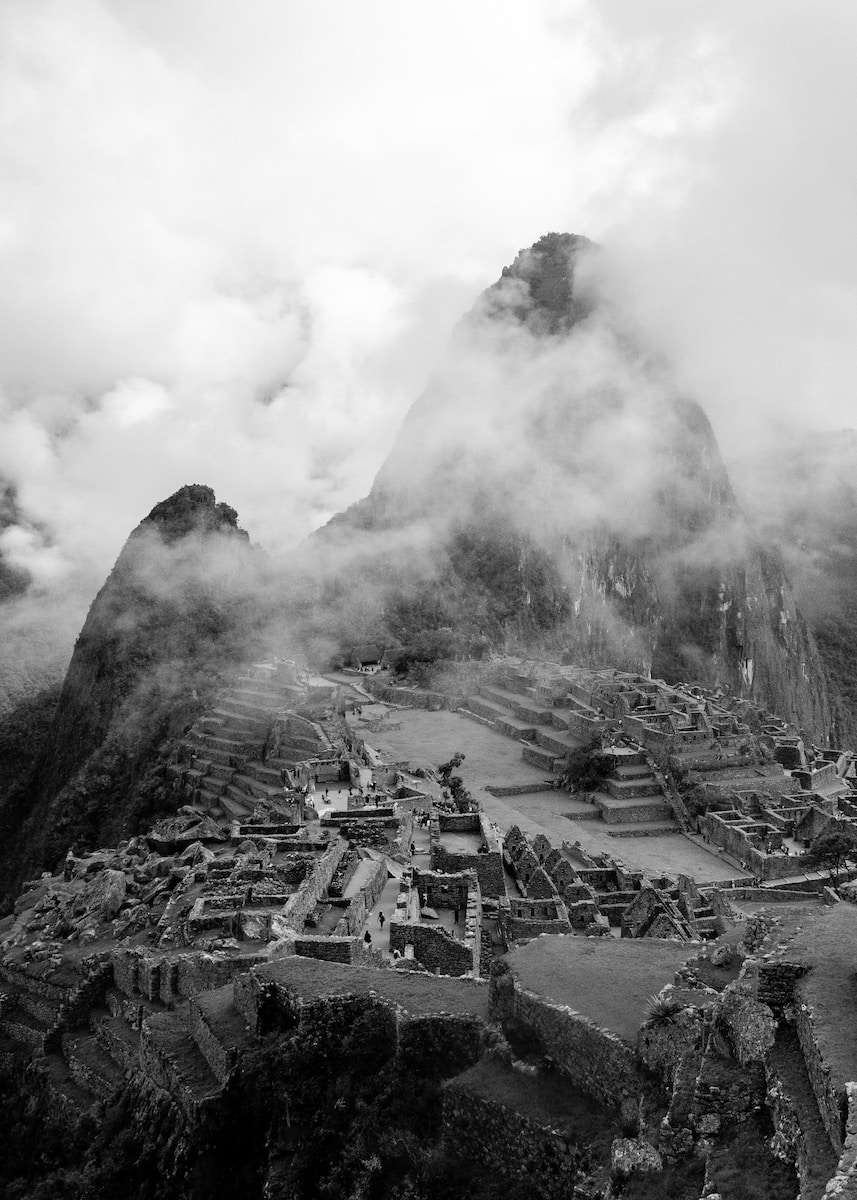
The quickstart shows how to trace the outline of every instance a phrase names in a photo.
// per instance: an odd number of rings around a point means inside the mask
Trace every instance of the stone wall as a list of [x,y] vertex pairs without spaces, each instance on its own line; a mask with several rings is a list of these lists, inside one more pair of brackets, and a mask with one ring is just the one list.
[[756,999],[765,1004],[777,1015],[782,1016],[784,1009],[794,1003],[796,986],[806,972],[806,968],[799,964],[775,960],[768,962],[763,961],[752,964],[752,972],[755,976],[756,984]]
[[[234,986],[234,1004],[252,1030],[258,1028],[263,1010],[268,1009],[267,1020],[275,1013],[279,1023],[308,1035],[317,1027],[329,1032],[331,1027],[347,1030],[359,1014],[372,1010],[387,1013],[396,1043],[396,1054],[403,1068],[417,1062],[423,1070],[427,1060],[431,1060],[442,1077],[465,1070],[476,1063],[485,1051],[487,1030],[482,1020],[475,1015],[444,1013],[424,1015],[405,1012],[394,1001],[376,993],[365,995],[335,995],[304,999],[284,985],[261,978],[253,971],[237,977]],[[431,979],[417,976],[413,980],[414,998],[421,987],[432,988]]]
[[417,888],[421,899],[424,897],[431,908],[453,908],[466,909],[469,894],[474,888],[475,880],[472,872],[461,872],[454,875],[445,875],[413,869],[413,886]]
[[[430,860],[433,869],[449,873],[454,873],[470,870],[476,870],[482,895],[495,899],[505,895],[505,882],[502,855],[498,841],[495,849],[485,853],[456,853],[448,851],[441,842],[441,828],[438,818],[434,817],[430,823]],[[479,824],[481,814],[466,814],[476,818],[478,828],[485,834],[484,827]]]
[[455,938],[443,927],[431,926],[420,923],[402,921],[394,918],[389,921],[390,951],[398,950],[401,955],[405,956],[405,948],[409,943],[414,949],[414,958],[430,970],[441,974],[458,976],[471,972],[478,974],[478,962],[474,964],[474,950]]
[[351,899],[345,912],[338,922],[334,930],[334,937],[348,937],[356,934],[362,930],[367,915],[383,891],[387,880],[387,870],[385,861],[379,860],[366,883]]
[[829,1183],[825,1195],[834,1200],[857,1200],[857,1082],[848,1082],[846,1086],[846,1117],[844,1147],[834,1177]]
[[294,952],[299,956],[352,964],[365,962],[368,956],[361,937],[319,936],[317,937],[299,937],[294,939]]
[[459,1156],[475,1164],[480,1164],[510,1179],[537,1188],[538,1195],[548,1200],[564,1200],[572,1195],[578,1175],[589,1165],[585,1147],[579,1148],[548,1126],[540,1125],[520,1113],[479,1095],[456,1078],[444,1084],[442,1107],[443,1137],[445,1144]]
[[159,1002],[170,1008],[180,1001],[226,984],[238,975],[267,960],[267,950],[249,955],[237,955],[222,951],[213,953],[198,951],[176,954],[162,954],[135,949],[121,949],[113,952],[113,979],[117,988],[127,996],[141,994],[151,1001]]
[[556,1066],[584,1091],[611,1108],[619,1107],[625,1098],[637,1098],[642,1082],[634,1050],[617,1036],[601,1028],[584,1016],[565,1006],[555,1004],[522,988],[510,971],[491,978],[491,1015],[502,1023],[517,1021],[540,1041]]
[[542,933],[553,934],[570,934],[572,928],[565,905],[557,898],[531,901],[523,899],[513,898],[501,900],[498,915],[499,926],[503,937],[507,944],[518,939],[535,937]]
[[768,855],[750,844],[741,827],[728,824],[712,813],[702,815],[699,819],[699,830],[712,843],[746,864],[749,872],[763,879],[775,879],[799,873],[807,868],[803,856],[790,856]]
[[550,786],[542,782],[538,783],[528,783],[513,785],[486,785],[485,790],[496,797],[531,794],[544,791]]
[[466,697],[459,695],[447,695],[443,693],[400,687],[378,678],[367,678],[362,685],[379,700],[407,707],[418,708],[434,711],[447,709],[453,710],[466,704]]
[[814,1027],[812,1010],[801,1002],[795,1006],[795,1027],[809,1078],[817,1101],[821,1117],[836,1153],[841,1155],[844,1145],[846,1110],[846,1095],[836,1089],[831,1078],[831,1068],[824,1060]]
[[438,1073],[444,1076],[457,1073],[474,1065],[485,1050],[486,1028],[478,1017],[460,1014],[436,1014],[424,1015],[409,1013],[398,1013],[398,1058],[405,1068],[412,1062],[423,1071],[426,1061],[433,1060],[437,1065]]
[[480,814],[476,812],[466,813],[451,813],[439,812],[438,816],[439,828],[440,833],[449,831],[481,833]]
[[307,916],[316,906],[326,892],[334,873],[347,849],[347,843],[339,838],[313,865],[311,871],[298,891],[287,900],[280,915],[280,924],[290,926],[295,932],[302,933]]
[[603,821],[611,826],[641,822],[667,822],[671,820],[673,813],[666,799],[657,801],[653,799],[650,803],[641,802],[635,805],[619,806],[599,805],[597,798],[596,803]]
[[737,901],[759,901],[765,903],[789,902],[818,896],[818,891],[810,886],[812,881],[806,881],[797,889],[787,887],[779,888],[746,887],[742,886],[734,887],[725,892],[718,893]]

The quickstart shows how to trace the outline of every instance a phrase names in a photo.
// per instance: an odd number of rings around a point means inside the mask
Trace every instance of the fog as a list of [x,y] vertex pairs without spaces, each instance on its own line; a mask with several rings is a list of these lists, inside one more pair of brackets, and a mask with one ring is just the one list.
[[[857,366],[857,235],[853,228],[857,150],[849,129],[855,85],[849,57],[857,15],[849,4],[662,2],[436,4],[426,11],[392,3],[284,5],[262,0],[244,12],[220,0],[155,5],[139,0],[35,0],[0,8],[0,200],[0,478],[15,489],[16,519],[0,533],[0,554],[32,579],[28,594],[6,603],[1,671],[12,692],[61,667],[92,598],[133,527],[159,501],[187,482],[208,483],[267,551],[279,555],[369,490],[409,408],[428,383],[439,388],[452,327],[519,251],[551,228],[584,234],[609,248],[614,286],[641,337],[675,366],[661,378],[644,353],[621,386],[646,387],[655,405],[664,387],[699,399],[713,423],[739,495],[761,512],[787,500],[790,484],[771,464],[772,438],[851,425]],[[604,365],[616,366],[602,331],[537,355],[520,343],[513,361],[483,356],[468,397],[439,435],[467,430],[497,457],[485,410],[524,385],[542,397],[556,376],[583,375],[590,395]],[[649,470],[650,425],[624,423],[610,437],[624,467],[607,493],[621,518],[647,521],[633,505],[635,474]],[[574,496],[557,496],[550,517],[599,513],[606,499],[598,447],[576,446]]]

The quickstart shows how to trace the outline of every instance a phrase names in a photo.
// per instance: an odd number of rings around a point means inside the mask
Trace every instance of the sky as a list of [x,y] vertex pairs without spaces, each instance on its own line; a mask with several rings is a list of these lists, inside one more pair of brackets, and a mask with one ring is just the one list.
[[26,599],[6,611],[6,644],[18,650],[36,635],[63,656],[130,530],[161,500],[186,483],[205,483],[236,510],[254,541],[279,554],[368,490],[404,415],[438,364],[456,321],[517,253],[550,229],[584,234],[610,248],[630,305],[714,422],[726,459],[742,457],[781,427],[809,432],[853,426],[857,365],[857,140],[853,135],[857,9],[849,0],[821,4],[687,0],[478,0],[420,3],[376,0],[0,0],[0,479],[16,489],[17,521],[0,534],[0,554],[33,577]]

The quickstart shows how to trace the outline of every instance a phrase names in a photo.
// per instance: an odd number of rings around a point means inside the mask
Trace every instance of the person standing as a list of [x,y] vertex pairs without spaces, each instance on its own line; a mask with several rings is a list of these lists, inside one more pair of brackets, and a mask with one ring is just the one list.
[[382,930],[385,922],[385,917],[383,911],[380,911],[378,917],[380,928],[381,926]]

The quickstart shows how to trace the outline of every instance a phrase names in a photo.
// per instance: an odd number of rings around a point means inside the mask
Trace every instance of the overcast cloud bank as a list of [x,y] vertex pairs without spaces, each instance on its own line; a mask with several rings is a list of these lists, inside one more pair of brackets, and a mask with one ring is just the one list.
[[391,3],[284,5],[263,0],[242,11],[222,0],[153,4],[139,0],[34,0],[0,6],[0,478],[14,487],[21,516],[0,535],[0,552],[33,578],[31,593],[7,610],[6,663],[62,659],[91,599],[130,530],[155,503],[187,482],[207,482],[267,549],[280,553],[366,491],[462,312],[518,250],[549,229],[571,230],[609,245],[625,301],[712,418],[726,457],[746,461],[773,422],[830,429],[851,423],[857,368],[856,146],[849,130],[855,87],[850,59],[857,18],[853,5],[659,3],[440,3],[423,10]]

